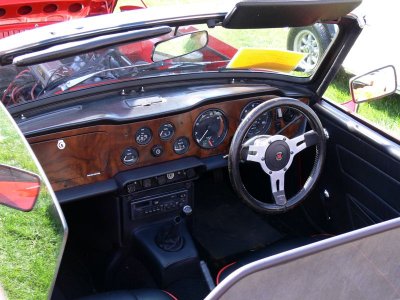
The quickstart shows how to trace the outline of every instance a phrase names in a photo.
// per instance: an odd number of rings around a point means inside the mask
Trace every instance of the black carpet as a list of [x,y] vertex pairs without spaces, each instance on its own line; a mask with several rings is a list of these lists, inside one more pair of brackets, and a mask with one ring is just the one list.
[[230,188],[230,187],[223,183],[219,184],[212,184],[208,183],[201,184],[196,191],[196,204],[194,216],[193,233],[194,237],[210,256],[211,258],[216,260],[231,256],[246,251],[261,248],[266,246],[284,237],[265,221],[261,216],[254,212],[247,206],[240,201]]

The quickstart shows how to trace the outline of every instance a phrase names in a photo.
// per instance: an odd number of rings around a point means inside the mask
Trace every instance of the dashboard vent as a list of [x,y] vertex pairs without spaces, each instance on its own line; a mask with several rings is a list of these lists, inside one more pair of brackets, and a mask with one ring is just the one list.
[[135,99],[131,99],[125,100],[126,103],[129,107],[133,108],[138,107],[150,106],[155,104],[159,104],[167,101],[163,98],[159,96],[153,96],[151,97],[141,98]]

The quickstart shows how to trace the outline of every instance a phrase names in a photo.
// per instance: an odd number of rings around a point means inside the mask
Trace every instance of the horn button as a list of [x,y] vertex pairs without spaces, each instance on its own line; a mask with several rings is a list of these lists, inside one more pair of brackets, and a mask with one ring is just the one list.
[[283,141],[279,140],[274,142],[270,144],[265,153],[265,163],[268,168],[272,171],[278,171],[282,169],[286,166],[289,161],[290,157],[290,149],[287,143]]

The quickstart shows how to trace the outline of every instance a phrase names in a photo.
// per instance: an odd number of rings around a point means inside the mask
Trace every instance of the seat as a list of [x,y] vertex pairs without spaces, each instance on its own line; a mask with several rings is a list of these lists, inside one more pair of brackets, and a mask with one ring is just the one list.
[[253,262],[276,254],[309,244],[331,237],[331,235],[315,235],[317,236],[308,237],[285,239],[281,240],[270,245],[265,248],[251,252],[237,261],[232,262],[221,268],[217,275],[216,279],[216,283],[219,284],[223,280],[230,274],[241,267]]
[[134,290],[128,290],[114,291],[96,294],[80,298],[80,300],[177,300],[177,298],[170,293],[166,291],[155,289],[136,289]]

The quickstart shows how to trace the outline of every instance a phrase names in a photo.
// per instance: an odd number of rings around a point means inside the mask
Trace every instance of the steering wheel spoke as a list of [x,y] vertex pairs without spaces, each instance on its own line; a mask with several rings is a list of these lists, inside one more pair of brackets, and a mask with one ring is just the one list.
[[261,135],[253,137],[244,143],[243,143],[241,151],[241,156],[242,160],[246,161],[250,161],[257,162],[261,164],[262,162],[265,158],[265,151],[268,145],[267,141],[268,141],[269,136],[264,135]]
[[273,196],[276,204],[282,206],[286,205],[287,201],[284,188],[284,179],[285,173],[284,171],[281,171],[277,172],[272,172],[272,174],[270,174],[271,187]]
[[265,147],[256,145],[251,145],[248,147],[248,151],[247,155],[246,160],[249,161],[257,162],[261,164],[264,158],[265,154]]
[[301,135],[291,139],[287,141],[288,146],[289,144],[290,150],[292,155],[295,155],[300,152],[309,147],[317,144],[319,140],[319,136],[318,135],[314,130],[311,130]]

